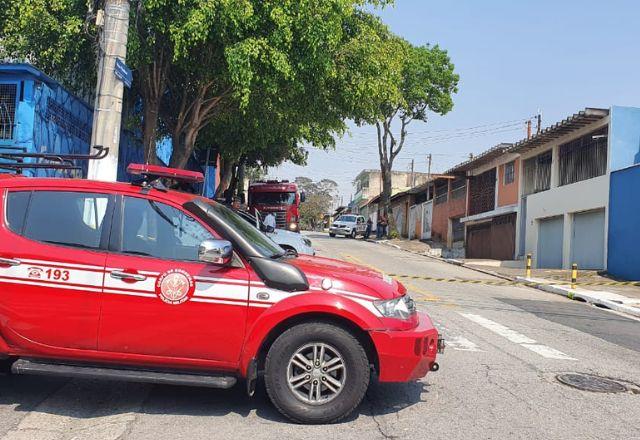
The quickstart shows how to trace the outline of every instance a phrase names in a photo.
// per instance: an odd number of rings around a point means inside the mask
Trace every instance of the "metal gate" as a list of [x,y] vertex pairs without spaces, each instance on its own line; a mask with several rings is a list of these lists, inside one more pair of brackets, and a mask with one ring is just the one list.
[[469,226],[467,228],[466,258],[484,259],[491,258],[491,222],[490,222]]
[[573,227],[571,251],[571,263],[577,263],[580,269],[587,269],[598,270],[604,268],[604,245],[605,223],[605,214],[604,210],[600,210],[573,214]]
[[564,220],[562,216],[539,220],[537,255],[537,268],[562,268],[563,256],[563,234]]
[[414,205],[410,207],[408,227],[408,238],[413,240],[416,236],[416,223],[419,217],[419,205]]
[[431,233],[432,227],[431,229],[433,206],[433,201],[429,201],[422,204],[422,239],[427,240],[431,238]]

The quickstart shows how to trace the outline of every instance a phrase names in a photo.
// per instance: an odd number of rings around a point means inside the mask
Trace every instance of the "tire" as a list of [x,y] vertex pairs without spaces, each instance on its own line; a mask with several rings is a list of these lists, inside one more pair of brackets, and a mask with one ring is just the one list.
[[329,235],[332,239],[333,238],[337,235],[334,233],[329,233]]
[[[362,346],[352,334],[340,327],[322,322],[308,322],[291,328],[278,337],[268,351],[265,366],[265,384],[268,395],[276,408],[285,416],[297,423],[310,424],[334,423],[348,416],[361,402],[369,385],[370,369],[368,358]],[[322,376],[322,381],[316,380],[320,387],[320,398],[313,402],[302,400],[308,398],[311,382],[316,374],[320,374],[321,369],[312,367],[310,374],[301,379],[312,379],[295,391],[289,383],[289,376],[301,376],[307,372],[293,363],[293,355],[319,345],[324,348],[326,362],[340,358],[344,368],[329,374],[333,376],[330,383],[341,382],[342,384],[337,393],[330,390],[324,383],[328,383],[326,374]],[[331,354],[338,355],[332,358]]]
[[354,239],[357,237],[356,231],[357,230],[353,229],[350,234],[349,237],[349,238]]

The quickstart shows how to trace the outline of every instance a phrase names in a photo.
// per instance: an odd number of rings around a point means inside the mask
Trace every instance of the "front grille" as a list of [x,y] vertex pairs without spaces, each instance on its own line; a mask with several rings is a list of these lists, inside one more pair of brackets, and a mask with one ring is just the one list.
[[286,212],[276,212],[275,214],[276,220],[276,224],[277,228],[282,229],[286,229],[287,227],[286,216]]

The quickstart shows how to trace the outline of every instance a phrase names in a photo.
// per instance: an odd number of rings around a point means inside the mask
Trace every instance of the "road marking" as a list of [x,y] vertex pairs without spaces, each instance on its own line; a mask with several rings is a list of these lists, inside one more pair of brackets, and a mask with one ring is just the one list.
[[[421,294],[415,298],[422,301],[429,301],[433,302],[440,301],[440,297],[434,295],[430,292],[420,288],[411,283],[404,282],[405,287],[406,287],[411,291]],[[382,273],[383,273],[384,275],[385,271],[375,266],[369,264],[365,262],[359,258],[348,254],[343,254],[339,254],[347,261],[357,264]]]
[[508,340],[532,351],[543,357],[551,359],[574,360],[578,360],[571,357],[558,350],[539,344],[534,340],[494,321],[492,321],[479,315],[467,313],[459,313],[464,317],[497,334],[507,339]]
[[454,337],[446,337],[446,344],[447,348],[452,348],[453,350],[475,352],[481,352],[484,350],[479,349],[479,347],[473,342],[461,336]]

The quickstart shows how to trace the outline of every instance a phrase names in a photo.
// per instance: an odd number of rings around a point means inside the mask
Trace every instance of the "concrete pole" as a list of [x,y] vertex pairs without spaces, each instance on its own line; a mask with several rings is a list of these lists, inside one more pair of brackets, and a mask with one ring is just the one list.
[[123,83],[114,74],[116,58],[125,61],[129,21],[129,5],[128,0],[105,0],[104,23],[100,36],[98,73],[93,122],[91,146],[101,145],[109,149],[107,157],[100,160],[90,160],[88,174],[89,179],[105,181],[116,181],[119,149],[123,93]]

